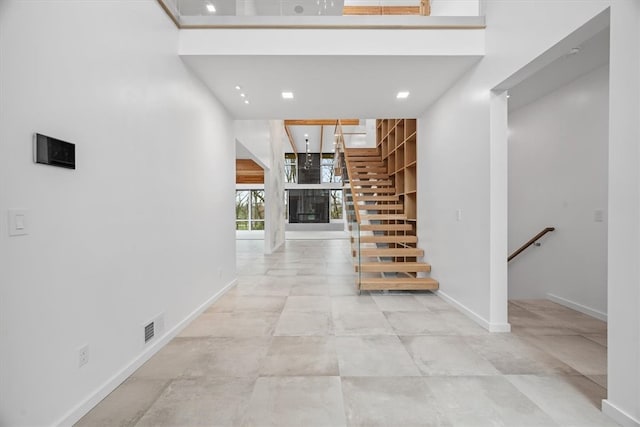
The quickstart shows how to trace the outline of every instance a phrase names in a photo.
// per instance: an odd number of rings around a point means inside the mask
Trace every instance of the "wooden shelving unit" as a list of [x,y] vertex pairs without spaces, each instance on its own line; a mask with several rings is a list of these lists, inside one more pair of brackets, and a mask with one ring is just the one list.
[[416,168],[417,154],[417,119],[378,119],[377,124],[377,145],[381,151],[382,159],[387,161],[388,172],[395,185],[397,194],[404,205],[404,211],[409,221],[415,222],[417,218],[417,172]]
[[[404,213],[407,217],[407,222],[412,226],[410,230],[401,233],[407,235],[417,235],[417,172],[416,168],[417,154],[417,119],[378,119],[377,124],[377,145],[380,149],[383,160],[387,160],[388,173],[395,187],[399,200],[404,206]],[[396,258],[396,262],[416,262],[416,257],[405,257],[401,259]],[[412,242],[390,246],[399,247],[416,247]]]

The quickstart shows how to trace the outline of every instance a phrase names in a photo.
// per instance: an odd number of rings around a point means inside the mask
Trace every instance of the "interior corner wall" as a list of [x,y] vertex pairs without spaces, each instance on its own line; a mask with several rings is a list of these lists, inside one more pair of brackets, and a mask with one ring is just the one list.
[[266,169],[271,168],[271,158],[272,154],[271,147],[271,129],[269,120],[235,120],[233,130],[235,137],[251,154],[258,163]]
[[[0,426],[39,426],[72,423],[109,391],[129,368],[142,360],[235,279],[234,192],[234,143],[229,114],[187,69],[177,55],[178,31],[155,1],[4,1],[0,14],[0,302]],[[76,143],[76,171],[37,164],[32,161],[32,136],[36,132]],[[7,218],[9,209],[26,209],[28,235],[8,237]],[[160,315],[156,338],[145,347],[143,325]],[[78,350],[89,345],[89,363],[79,368]]]
[[509,253],[513,252],[537,233],[549,225],[557,230],[540,240],[542,247],[531,247],[509,263],[509,299],[558,298],[566,304],[600,318],[606,318],[607,306],[607,214],[609,75],[606,64],[547,95],[509,114]]
[[425,249],[425,260],[432,265],[432,276],[440,281],[440,293],[485,327],[502,322],[491,313],[489,255],[492,251],[490,232],[491,205],[490,200],[490,91],[503,81],[609,6],[609,2],[603,1],[506,2],[497,0],[489,0],[485,3],[486,13],[486,55],[480,63],[465,75],[419,118],[418,165],[418,228],[419,246]]
[[286,136],[282,120],[273,120],[269,122],[270,130],[270,160],[271,168],[265,172],[265,253],[271,253],[278,249],[285,241],[285,226],[284,179],[285,175],[284,170],[284,143]]

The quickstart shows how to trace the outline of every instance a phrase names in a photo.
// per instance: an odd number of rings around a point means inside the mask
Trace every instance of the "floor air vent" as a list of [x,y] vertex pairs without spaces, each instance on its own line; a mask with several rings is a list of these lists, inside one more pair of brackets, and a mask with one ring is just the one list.
[[144,327],[145,339],[145,343],[146,343],[153,339],[153,338],[155,334],[155,328],[154,326],[155,324],[153,321]]

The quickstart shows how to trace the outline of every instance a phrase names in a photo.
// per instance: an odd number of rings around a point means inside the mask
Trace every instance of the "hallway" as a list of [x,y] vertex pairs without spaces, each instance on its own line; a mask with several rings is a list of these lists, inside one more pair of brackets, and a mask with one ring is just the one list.
[[514,301],[509,306],[512,334],[490,334],[431,292],[390,294],[370,293],[356,294],[348,240],[290,240],[275,254],[264,256],[262,240],[237,241],[239,283],[80,421],[77,426],[221,426],[232,425],[270,426],[423,426],[602,426],[615,425],[600,413],[600,402],[606,395],[606,324],[548,301]]

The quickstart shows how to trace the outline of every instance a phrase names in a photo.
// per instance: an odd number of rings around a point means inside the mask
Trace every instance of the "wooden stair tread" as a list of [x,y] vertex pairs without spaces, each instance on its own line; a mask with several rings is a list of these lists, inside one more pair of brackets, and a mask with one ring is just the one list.
[[381,175],[372,174],[368,175],[364,174],[365,175],[356,175],[352,176],[352,180],[356,181],[361,180],[370,180],[368,181],[375,180],[389,180],[389,176],[387,174]]
[[380,155],[379,149],[377,148],[346,148],[345,151],[347,154],[356,155]]
[[356,271],[369,272],[431,272],[431,267],[429,264],[420,262],[369,262],[367,263],[363,263],[355,266]]
[[365,178],[370,179],[386,179],[390,178],[388,173],[354,173],[352,179],[356,180],[357,179],[361,179]]
[[364,164],[360,165],[356,164],[357,165],[350,165],[350,171],[355,172],[371,172],[378,171],[381,173],[387,173],[387,168],[384,164],[378,165],[372,165]]
[[363,202],[372,201],[390,201],[394,202],[399,201],[399,197],[395,195],[370,195],[366,196],[359,196],[358,199],[360,201],[365,201]]
[[365,231],[407,231],[412,230],[412,224],[403,224],[360,224],[360,230]]
[[354,165],[374,165],[381,166],[386,165],[384,161],[380,159],[371,158],[367,158],[363,160],[354,160],[354,158],[350,158],[349,160],[349,164],[353,166]]
[[359,250],[361,256],[370,257],[420,257],[424,255],[424,251],[419,248],[363,248]]
[[409,235],[395,235],[397,236],[389,235],[369,235],[365,236],[360,236],[359,240],[362,243],[417,243],[417,236]]
[[353,190],[355,194],[366,193],[371,193],[376,194],[374,193],[387,194],[392,194],[396,193],[396,191],[395,187],[372,187],[370,188],[357,188]]
[[374,211],[380,211],[387,210],[385,211],[394,210],[403,210],[405,205],[401,204],[360,204],[362,205],[357,205],[359,210]]
[[407,218],[406,214],[390,214],[386,213],[388,214],[363,214],[359,216],[363,220],[406,220]]
[[387,167],[385,166],[351,166],[350,170],[351,172],[360,173],[372,172],[375,173],[387,173]]
[[350,166],[350,171],[355,172],[364,172],[368,171],[372,169],[383,169],[383,173],[387,172],[386,167],[387,169],[387,166],[383,164],[378,164],[374,165],[368,164],[353,164],[351,165]]
[[401,278],[360,278],[360,290],[438,290],[439,284],[437,280],[430,278],[415,278],[411,277]]
[[394,183],[390,180],[353,180],[352,179],[351,184],[355,186],[376,186],[391,185]]
[[378,155],[376,156],[350,156],[348,160],[349,160],[350,163],[362,162],[366,162],[370,161],[374,162],[381,163],[383,162],[382,158]]

